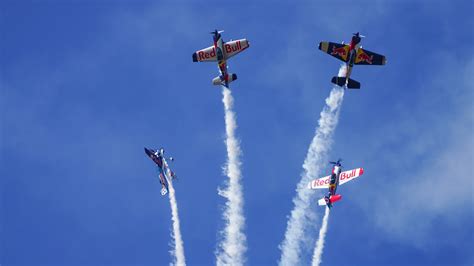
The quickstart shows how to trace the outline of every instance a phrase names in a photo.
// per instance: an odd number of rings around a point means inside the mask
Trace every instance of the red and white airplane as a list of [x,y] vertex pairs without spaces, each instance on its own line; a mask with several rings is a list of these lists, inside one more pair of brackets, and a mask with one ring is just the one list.
[[326,176],[312,181],[308,184],[308,188],[313,189],[323,189],[328,188],[329,190],[328,195],[318,201],[318,204],[321,206],[327,205],[327,207],[331,208],[333,203],[338,201],[343,197],[339,194],[336,194],[337,187],[350,181],[353,180],[363,174],[364,171],[363,168],[358,168],[347,171],[342,172],[341,158],[336,162],[329,162],[334,165],[333,167],[331,176]]
[[331,82],[340,86],[345,86],[349,89],[360,89],[360,83],[350,78],[351,72],[354,65],[385,65],[386,61],[385,56],[363,49],[360,45],[361,40],[364,36],[358,32],[353,34],[353,36],[349,45],[342,43],[342,44],[330,42],[320,42],[318,48],[322,51],[346,63],[346,73],[344,77],[333,77]]
[[223,41],[221,36],[222,30],[220,31],[216,30],[210,33],[214,35],[213,36],[214,45],[196,52],[192,54],[193,62],[218,62],[219,72],[220,70],[220,75],[212,80],[213,85],[223,85],[227,87],[229,83],[237,79],[237,75],[233,73],[228,73],[227,69],[227,65],[226,61],[233,56],[241,52],[249,47],[249,43],[247,39],[242,39],[226,42]]

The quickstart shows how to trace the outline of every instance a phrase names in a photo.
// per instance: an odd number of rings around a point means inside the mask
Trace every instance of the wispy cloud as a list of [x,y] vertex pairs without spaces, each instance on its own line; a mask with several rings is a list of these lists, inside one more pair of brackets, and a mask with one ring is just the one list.
[[243,265],[245,261],[244,254],[246,251],[246,237],[243,231],[245,224],[245,218],[243,214],[243,195],[241,182],[240,159],[241,151],[239,142],[235,135],[235,130],[237,126],[235,115],[233,108],[233,98],[229,89],[222,85],[223,100],[225,111],[226,137],[226,143],[228,159],[225,168],[226,174],[229,178],[227,186],[224,190],[219,190],[219,195],[223,196],[227,200],[223,216],[226,224],[225,229],[221,232],[223,236],[223,240],[219,245],[216,253],[217,265]]
[[[382,173],[371,177],[371,185],[378,188],[370,191],[365,187],[354,186],[348,193],[363,194],[371,200],[353,201],[365,212],[368,223],[382,234],[378,235],[416,248],[433,250],[435,244],[439,248],[440,243],[452,245],[460,236],[472,233],[472,228],[466,228],[467,232],[460,234],[450,234],[449,232],[466,224],[472,217],[465,210],[471,208],[473,203],[472,193],[474,189],[471,175],[466,172],[466,168],[473,163],[474,140],[471,135],[474,122],[471,82],[474,65],[472,58],[464,64],[451,55],[438,54],[436,60],[442,59],[444,63],[436,70],[431,69],[433,78],[422,84],[431,94],[425,91],[411,95],[410,102],[398,103],[397,115],[390,117],[390,123],[382,123],[379,127],[371,129],[367,137],[369,139],[377,137],[377,141],[355,144],[345,143],[347,150],[360,150],[361,146],[365,146],[362,160],[366,162],[366,166],[373,173]],[[439,238],[441,232],[451,236]]]

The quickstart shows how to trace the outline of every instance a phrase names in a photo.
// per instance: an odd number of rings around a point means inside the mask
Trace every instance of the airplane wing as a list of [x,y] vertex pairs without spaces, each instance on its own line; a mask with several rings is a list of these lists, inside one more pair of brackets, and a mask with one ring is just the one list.
[[339,177],[339,185],[345,184],[346,183],[360,176],[364,173],[364,169],[362,168],[358,168],[354,169],[342,172],[341,173]]
[[241,40],[230,41],[225,43],[224,46],[225,55],[225,59],[227,59],[241,52],[249,47],[249,43],[248,40],[244,39],[239,39]]
[[308,184],[308,188],[313,189],[322,189],[327,188],[329,187],[330,179],[331,176],[326,176],[312,181]]
[[385,65],[386,61],[386,60],[385,56],[360,48],[357,51],[357,52],[354,64],[359,65]]
[[210,47],[197,51],[193,54],[193,62],[212,62],[217,61],[217,58],[215,48],[214,46],[210,46]]
[[322,51],[344,62],[347,62],[349,55],[350,46],[348,45],[341,44],[330,42],[320,42],[318,48]]

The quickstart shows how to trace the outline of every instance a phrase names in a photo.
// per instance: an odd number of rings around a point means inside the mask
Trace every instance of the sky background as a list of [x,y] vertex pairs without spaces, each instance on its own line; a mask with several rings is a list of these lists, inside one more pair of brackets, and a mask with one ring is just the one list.
[[[222,168],[226,160],[224,113],[220,87],[210,85],[218,71],[215,63],[192,63],[192,52],[212,45],[211,29],[224,29],[223,40],[247,38],[251,47],[229,61],[229,71],[238,74],[239,79],[231,84],[242,152],[242,168],[248,248],[246,255],[248,265],[275,265],[280,258],[280,246],[305,156],[326,98],[332,87],[330,80],[338,71],[341,62],[317,50],[318,41],[349,42],[352,33],[358,31],[367,36],[362,42],[363,48],[386,55],[388,63],[383,67],[357,66],[351,77],[361,83],[361,90],[346,91],[329,159],[343,158],[345,169],[364,167],[364,176],[338,190],[344,197],[331,212],[322,265],[472,265],[474,261],[473,184],[474,118],[472,77],[474,73],[472,1],[409,0],[314,1],[17,1],[0,1],[0,183],[0,265],[164,265],[170,263],[170,201],[160,195],[160,186],[153,163],[144,155],[143,147],[165,147],[167,154],[176,158],[171,166],[180,178],[175,184],[186,258],[189,265],[211,265],[215,263],[215,250],[223,224],[221,217],[224,201],[216,192],[226,181]],[[313,248],[312,243],[302,257],[303,262],[309,262]],[[329,163],[321,176],[327,175],[331,169]],[[325,211],[314,203],[321,217]]]

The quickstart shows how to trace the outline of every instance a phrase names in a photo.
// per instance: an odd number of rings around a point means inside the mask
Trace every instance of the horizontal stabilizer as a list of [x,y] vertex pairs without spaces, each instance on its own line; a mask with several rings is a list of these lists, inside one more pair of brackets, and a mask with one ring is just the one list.
[[161,191],[161,195],[163,196],[167,194],[168,192],[166,188],[162,188]]
[[341,200],[342,196],[339,194],[334,195],[330,196],[329,201],[332,203],[336,202],[340,200]]
[[349,79],[347,84],[347,88],[350,89],[360,89],[360,84],[359,82],[352,79]]
[[339,194],[335,194],[337,195],[332,195],[328,197],[327,196],[318,200],[318,205],[321,206],[329,206],[327,207],[331,208],[333,203],[338,201],[341,200],[342,196]]
[[333,77],[331,81],[332,83],[342,87],[345,86],[349,89],[360,89],[360,84],[359,82],[349,78],[346,85],[346,78],[344,77]]
[[332,83],[342,87],[343,86],[346,84],[346,78],[344,77],[333,77],[331,81]]
[[326,202],[325,198],[321,198],[323,199],[318,200],[318,205],[321,206],[326,206]]
[[222,76],[215,77],[212,81],[212,84],[215,85],[225,85],[232,82],[233,81],[237,79],[237,75],[233,73],[229,73],[227,76],[227,81],[226,83],[226,79]]

